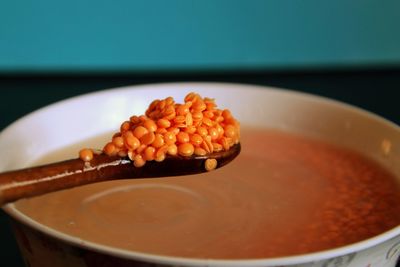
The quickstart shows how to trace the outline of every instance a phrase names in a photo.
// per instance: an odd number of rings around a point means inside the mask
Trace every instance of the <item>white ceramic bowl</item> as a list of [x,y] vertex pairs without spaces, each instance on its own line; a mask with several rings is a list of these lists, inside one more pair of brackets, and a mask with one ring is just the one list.
[[[392,123],[373,114],[339,102],[293,91],[246,85],[214,83],[172,83],[126,87],[89,94],[62,101],[43,108],[18,120],[0,133],[0,171],[29,166],[37,159],[50,152],[103,133],[113,131],[119,127],[120,122],[133,114],[142,114],[152,99],[170,96],[180,100],[190,91],[195,91],[204,96],[209,96],[217,99],[219,105],[231,109],[242,125],[253,125],[276,128],[299,133],[327,140],[349,147],[374,158],[400,177],[399,148],[395,146],[383,157],[382,144],[400,144],[400,128]],[[47,227],[19,212],[12,203],[3,208],[12,217],[16,236],[24,257],[31,267],[36,266],[195,266],[253,266],[352,267],[376,266],[383,267],[394,267],[400,252],[400,227],[395,228],[376,237],[351,245],[327,251],[298,256],[269,259],[241,260],[218,260],[188,259],[147,254],[123,250],[98,244],[72,237]]]

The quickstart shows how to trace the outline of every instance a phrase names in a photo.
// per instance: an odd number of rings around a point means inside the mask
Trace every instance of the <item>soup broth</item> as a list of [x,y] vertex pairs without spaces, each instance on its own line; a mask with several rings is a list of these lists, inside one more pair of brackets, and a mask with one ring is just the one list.
[[[18,209],[40,223],[81,239],[128,250],[172,256],[220,259],[235,259],[277,257],[314,252],[334,248],[366,239],[388,230],[400,224],[400,187],[398,179],[375,162],[357,153],[320,141],[274,130],[258,129],[247,129],[243,127],[241,140],[242,151],[238,158],[224,168],[200,175],[153,179],[124,180],[105,182],[62,191],[16,202]],[[74,156],[81,144],[49,156],[40,163]]]

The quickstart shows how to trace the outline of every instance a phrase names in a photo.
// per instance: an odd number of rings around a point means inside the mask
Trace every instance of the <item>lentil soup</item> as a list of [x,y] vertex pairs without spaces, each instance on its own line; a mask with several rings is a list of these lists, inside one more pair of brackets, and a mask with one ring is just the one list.
[[[174,256],[204,258],[227,259],[263,258],[302,254],[334,248],[366,239],[400,224],[400,186],[397,178],[376,163],[357,153],[320,141],[274,130],[242,128],[242,153],[229,166],[201,175],[163,179],[114,181],[94,184],[19,201],[15,204],[19,210],[43,224],[81,239],[130,250]],[[81,143],[45,158],[40,163],[74,155]],[[100,138],[83,144],[103,144],[104,138]]]

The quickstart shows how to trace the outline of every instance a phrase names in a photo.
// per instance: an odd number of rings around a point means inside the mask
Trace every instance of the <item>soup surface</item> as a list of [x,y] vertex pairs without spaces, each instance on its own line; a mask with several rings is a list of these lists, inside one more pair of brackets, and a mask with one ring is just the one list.
[[[17,202],[17,208],[34,219],[53,228],[79,238],[115,247],[142,252],[185,257],[225,259],[277,257],[319,251],[336,247],[359,241],[383,232],[400,224],[400,185],[394,176],[372,161],[356,153],[316,140],[272,130],[244,129],[241,136],[242,151],[238,158],[224,168],[201,175],[155,179],[127,180],[105,182],[67,190]],[[48,157],[41,162],[52,161],[67,157],[75,156],[81,144]]]

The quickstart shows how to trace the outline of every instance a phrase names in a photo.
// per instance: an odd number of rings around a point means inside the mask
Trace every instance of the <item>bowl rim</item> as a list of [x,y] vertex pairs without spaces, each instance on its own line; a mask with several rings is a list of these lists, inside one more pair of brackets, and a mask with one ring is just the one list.
[[[74,246],[125,259],[143,261],[161,264],[167,264],[189,266],[222,266],[226,267],[231,266],[265,266],[288,265],[319,261],[357,252],[380,244],[393,238],[400,235],[400,225],[374,237],[358,242],[337,248],[311,253],[283,257],[269,258],[245,259],[212,259],[190,258],[160,255],[148,253],[133,251],[100,244],[69,235],[42,224],[32,219],[18,210],[12,202],[2,207],[5,212],[16,220],[38,231]],[[0,132],[0,143],[5,133],[13,130],[17,125],[22,124],[38,114],[43,113],[55,106],[65,105],[82,99],[95,97],[101,94],[109,94],[122,93],[127,91],[151,88],[158,89],[172,86],[178,90],[185,90],[198,87],[205,88],[223,89],[232,88],[248,90],[260,90],[264,91],[268,90],[278,94],[286,94],[309,99],[358,113],[363,116],[366,116],[397,130],[400,135],[400,127],[394,123],[374,113],[344,102],[317,95],[284,88],[268,86],[236,83],[214,82],[168,82],[166,83],[160,83],[131,85],[100,90],[83,94],[58,101],[38,109],[20,118],[9,125]]]

